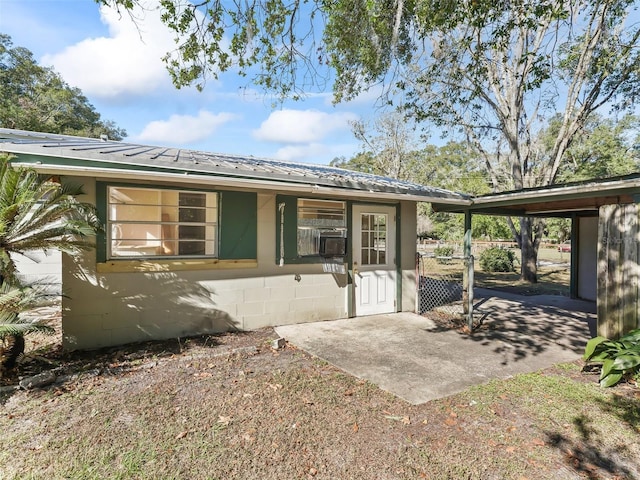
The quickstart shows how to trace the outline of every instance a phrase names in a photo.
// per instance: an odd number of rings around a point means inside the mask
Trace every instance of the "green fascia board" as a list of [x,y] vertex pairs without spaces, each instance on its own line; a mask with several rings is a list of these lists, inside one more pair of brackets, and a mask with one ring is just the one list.
[[31,164],[41,166],[41,165],[66,167],[70,166],[75,167],[108,169],[132,171],[159,172],[175,172],[175,170],[152,166],[144,166],[121,163],[114,163],[106,161],[99,161],[61,157],[48,156],[19,153],[10,155],[21,163]]

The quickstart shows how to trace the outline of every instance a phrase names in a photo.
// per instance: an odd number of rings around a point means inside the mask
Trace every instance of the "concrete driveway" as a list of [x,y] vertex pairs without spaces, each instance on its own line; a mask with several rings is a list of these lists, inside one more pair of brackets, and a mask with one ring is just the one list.
[[411,313],[400,313],[276,327],[277,333],[291,343],[353,375],[370,381],[412,404],[418,404],[457,393],[473,385],[483,383],[493,378],[506,378],[518,373],[536,371],[557,363],[573,361],[580,357],[595,322],[595,303],[578,301],[556,296],[521,297],[479,289],[476,293],[478,317],[482,317],[483,325],[472,336],[440,328],[430,319]]

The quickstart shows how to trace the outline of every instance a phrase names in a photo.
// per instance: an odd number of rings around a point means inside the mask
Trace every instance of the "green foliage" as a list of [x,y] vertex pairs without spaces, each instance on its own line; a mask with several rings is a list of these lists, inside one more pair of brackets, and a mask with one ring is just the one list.
[[36,308],[53,304],[54,299],[43,289],[36,286],[30,286],[18,287],[12,286],[7,282],[3,282],[0,286],[0,341],[10,336],[23,335],[34,332],[41,332],[50,334],[54,332],[53,328],[43,323],[38,319],[29,320],[24,318],[23,314],[28,311]]
[[601,336],[595,337],[588,341],[583,358],[586,362],[602,363],[602,368],[600,376],[600,385],[603,387],[610,387],[615,385],[626,375],[637,375],[640,371],[640,329],[636,329],[628,333],[617,340],[610,340]]
[[[558,175],[559,182],[567,182],[610,177],[634,173],[640,169],[640,157],[638,149],[638,137],[639,117],[632,115],[625,115],[620,119],[604,118],[597,114],[593,114],[587,120],[583,128],[575,137],[566,153]],[[543,152],[552,151],[552,143],[558,135],[558,131],[562,126],[560,117],[556,116],[549,121],[547,127],[539,134]]]
[[434,250],[434,254],[439,257],[450,257],[453,255],[454,249],[452,246],[444,245],[442,246],[436,247]]
[[511,231],[505,218],[501,217],[482,215],[475,215],[472,219],[472,237],[485,239],[490,241],[493,240],[503,240],[513,238],[513,234]]
[[550,218],[545,221],[545,233],[550,239],[554,240],[558,243],[562,243],[566,241],[570,238],[571,234],[571,220],[564,218]]
[[499,247],[490,247],[481,253],[479,260],[481,267],[485,272],[510,272],[514,271],[515,253],[511,250]]
[[114,140],[120,140],[126,135],[125,131],[117,127],[113,122],[102,120],[99,114],[78,88],[70,87],[53,69],[40,66],[36,63],[31,52],[25,48],[13,46],[9,36],[0,33],[0,127],[92,137],[96,138],[103,134]]
[[54,249],[72,253],[93,247],[91,238],[100,226],[94,208],[91,204],[79,201],[77,197],[84,193],[80,184],[74,183],[59,183],[30,169],[14,169],[6,155],[0,155],[0,276],[15,286],[19,283],[15,276],[15,264],[10,255],[28,251]]
[[91,237],[100,226],[94,208],[91,204],[79,201],[77,197],[83,194],[81,185],[73,183],[62,184],[49,177],[41,175],[30,169],[13,169],[8,156],[0,154],[0,282],[0,339],[4,346],[0,347],[0,372],[13,367],[17,358],[24,349],[24,335],[37,331],[49,333],[53,330],[37,320],[29,321],[20,314],[42,304],[48,298],[37,288],[22,286],[16,274],[16,266],[12,255],[29,251],[55,249],[71,253],[92,247]]
[[350,160],[343,157],[334,158],[330,163],[330,166],[376,175],[385,175],[382,171],[377,168],[377,163],[370,152],[362,152],[355,154]]
[[448,263],[453,254],[454,250],[453,246],[444,245],[434,248],[434,254],[438,263]]

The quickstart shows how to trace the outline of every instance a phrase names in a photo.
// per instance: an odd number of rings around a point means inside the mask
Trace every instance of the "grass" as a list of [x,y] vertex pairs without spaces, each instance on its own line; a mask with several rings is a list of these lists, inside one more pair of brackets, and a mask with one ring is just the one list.
[[[276,352],[268,348],[275,332],[268,329],[244,334],[230,334],[180,342],[126,347],[88,354],[63,355],[49,349],[43,352],[62,372],[79,374],[44,390],[11,392],[0,395],[0,479],[306,479],[520,479],[549,478],[640,479],[640,391],[627,385],[605,390],[598,387],[597,375],[582,374],[580,362],[557,365],[549,370],[489,382],[444,399],[413,407],[376,387],[291,347]],[[542,267],[540,293],[557,292],[558,285],[568,284],[568,270],[556,267]],[[477,271],[479,282],[508,289],[518,284],[515,274],[484,275]],[[255,347],[254,353],[228,353],[236,347]],[[456,269],[456,265],[442,265],[443,269]]]
[[[564,364],[545,371],[492,381],[447,398],[414,407],[372,385],[291,347],[276,352],[265,346],[275,333],[268,329],[247,334],[222,335],[213,342],[195,342],[177,349],[165,344],[150,349],[130,347],[92,354],[91,358],[68,356],[57,359],[61,365],[82,373],[77,378],[43,390],[5,393],[0,418],[0,479],[180,479],[290,478],[294,479],[603,478],[637,478],[640,473],[640,394],[626,385],[609,390],[598,388],[597,375],[584,375],[578,363]],[[220,355],[223,348],[256,345],[256,352]],[[158,364],[152,368],[145,367],[152,358]]]
[[[543,248],[539,253],[538,283],[532,284],[520,280],[519,271],[509,272],[484,272],[478,263],[479,255],[476,255],[474,270],[474,286],[482,288],[502,290],[523,295],[556,295],[569,296],[570,274],[568,263],[570,259],[570,253],[560,252],[553,248]],[[427,259],[427,265],[422,268],[421,272],[446,276],[448,280],[462,282],[464,264],[459,259],[448,262],[438,262]],[[519,262],[519,249],[516,253],[517,262]]]
[[501,273],[503,272],[489,273],[480,270],[476,270],[474,276],[474,283],[475,287],[503,290],[524,295],[556,295],[569,296],[569,278],[570,274],[568,268],[559,268],[554,266],[548,267],[543,266],[538,269],[538,283],[532,284],[520,280],[519,273],[515,272]]

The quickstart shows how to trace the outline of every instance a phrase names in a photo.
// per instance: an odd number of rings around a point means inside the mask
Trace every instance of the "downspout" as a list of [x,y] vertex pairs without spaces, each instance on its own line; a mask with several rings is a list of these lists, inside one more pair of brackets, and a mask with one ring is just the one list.
[[284,238],[284,219],[285,203],[283,202],[278,205],[278,209],[280,213],[280,252],[279,267],[283,267],[285,262],[284,257],[285,257]]

